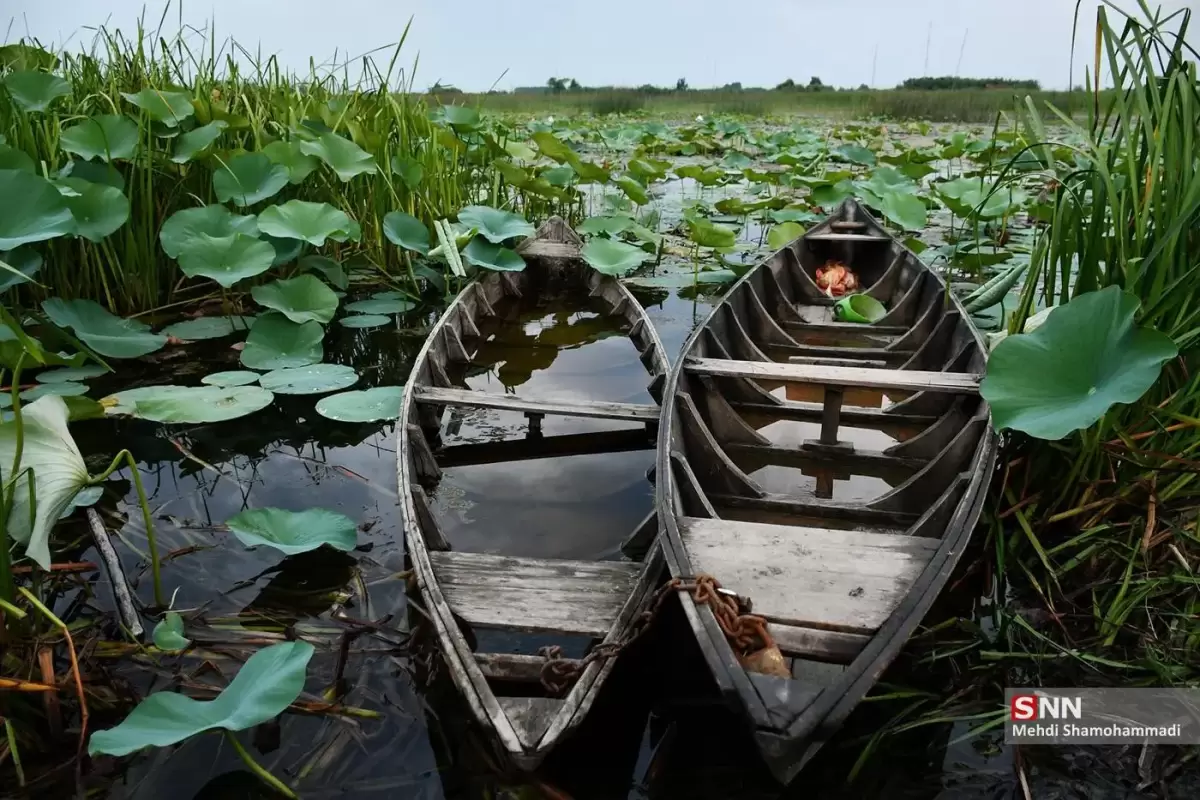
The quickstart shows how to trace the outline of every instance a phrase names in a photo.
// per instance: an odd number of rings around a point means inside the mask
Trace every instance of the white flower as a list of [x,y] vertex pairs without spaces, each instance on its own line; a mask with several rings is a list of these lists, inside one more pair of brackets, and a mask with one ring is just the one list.
[[703,115],[697,115],[695,119],[696,119],[697,122],[703,122],[704,120]]
[[549,124],[553,124],[554,122],[554,118],[555,117],[551,116],[547,118],[547,123]]

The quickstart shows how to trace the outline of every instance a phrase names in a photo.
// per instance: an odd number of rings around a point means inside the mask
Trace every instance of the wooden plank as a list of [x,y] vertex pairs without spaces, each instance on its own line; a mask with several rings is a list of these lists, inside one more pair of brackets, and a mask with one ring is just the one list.
[[439,585],[453,612],[471,625],[526,631],[547,631],[602,636],[608,632],[635,586],[642,565],[626,562],[598,562],[521,558],[477,553],[431,552],[429,556]]
[[534,750],[550,725],[554,720],[563,704],[562,700],[553,698],[533,697],[500,697],[496,699],[507,716],[521,743],[526,750]]
[[542,240],[533,240],[521,252],[522,256],[531,257],[558,258],[578,258],[580,254],[580,249],[578,245],[568,243]]
[[438,388],[422,386],[417,388],[415,399],[418,403],[496,409],[530,413],[618,420],[638,422],[658,422],[660,411],[656,405],[593,401],[583,402],[526,399],[506,394],[496,394],[459,389]]
[[891,237],[883,235],[840,233],[813,233],[803,237],[805,241],[827,241],[850,242],[890,242],[894,240]]
[[708,498],[716,509],[733,509],[738,511],[763,514],[776,518],[781,516],[854,523],[862,525],[898,527],[901,531],[918,520],[918,514],[889,510],[883,510],[856,504],[825,502],[812,502],[819,499],[812,495],[805,499],[785,495],[768,493],[761,497],[711,493]]
[[780,363],[776,362],[756,362],[701,358],[689,358],[685,364],[687,371],[695,374],[846,387],[865,387],[898,391],[923,391],[957,393],[977,393],[981,376],[973,374],[932,371],[891,370]]
[[939,539],[850,531],[842,531],[686,517],[680,520],[680,533],[696,571],[715,575],[725,588],[752,599],[752,611],[770,621],[795,626],[868,633],[881,626],[906,594],[941,543]]
[[[490,679],[518,682],[540,682],[543,668],[546,662],[543,656],[508,653],[475,653],[475,659],[482,673]],[[578,661],[574,659],[564,659],[564,664],[577,665]]]
[[824,448],[818,443],[808,446],[790,446],[729,443],[724,448],[737,463],[752,472],[757,471],[760,464],[803,469],[825,469],[842,471],[853,474],[903,481],[926,465],[927,461],[917,458],[890,455],[885,452],[836,447]]
[[538,459],[625,452],[653,449],[656,444],[644,428],[574,434],[446,446],[436,453],[437,462],[442,469],[454,467]]
[[784,654],[823,662],[843,664],[848,663],[859,653],[870,639],[868,635],[838,631],[831,631],[799,627],[768,622],[768,631]]
[[[851,407],[842,407],[840,414],[842,424],[847,426],[888,429],[898,426],[921,429],[934,424],[940,418],[932,415],[915,415],[895,413],[880,410]],[[823,404],[781,400],[777,403],[731,402],[731,406],[741,415],[760,416],[772,419],[820,422],[823,414]]]

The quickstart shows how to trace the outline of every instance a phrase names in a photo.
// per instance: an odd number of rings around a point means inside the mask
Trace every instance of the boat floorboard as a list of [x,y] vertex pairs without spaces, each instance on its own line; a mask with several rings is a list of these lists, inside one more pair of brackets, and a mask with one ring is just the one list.
[[657,405],[597,401],[577,402],[553,400],[527,399],[508,394],[498,394],[467,390],[421,386],[417,388],[415,399],[424,404],[460,406],[506,410],[535,414],[543,414],[643,422],[658,422],[660,410]]

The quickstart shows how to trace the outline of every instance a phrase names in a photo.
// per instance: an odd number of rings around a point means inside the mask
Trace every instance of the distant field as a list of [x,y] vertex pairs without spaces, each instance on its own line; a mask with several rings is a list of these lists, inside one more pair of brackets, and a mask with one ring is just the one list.
[[1008,89],[922,91],[918,90],[790,91],[764,90],[700,90],[653,93],[632,89],[608,89],[538,93],[534,92],[481,94],[447,93],[439,96],[440,102],[463,103],[497,111],[520,113],[621,113],[643,110],[668,114],[738,113],[756,115],[805,113],[824,116],[877,117],[982,123],[992,121],[999,111],[1010,111],[1029,94],[1041,108],[1046,100],[1065,112],[1083,114],[1092,98],[1088,92],[1047,91],[1027,92]]

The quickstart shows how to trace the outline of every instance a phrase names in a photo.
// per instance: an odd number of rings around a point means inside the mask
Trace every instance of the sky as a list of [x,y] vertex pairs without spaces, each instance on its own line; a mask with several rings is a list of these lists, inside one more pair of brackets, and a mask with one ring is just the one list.
[[[420,89],[440,81],[470,91],[544,85],[550,76],[573,77],[584,85],[671,85],[683,77],[694,88],[739,82],[746,86],[773,86],[789,77],[801,84],[816,76],[828,85],[888,87],[924,74],[1037,79],[1047,89],[1082,83],[1084,62],[1091,50],[1096,0],[1081,0],[1081,38],[1074,73],[1070,69],[1070,47],[1076,0],[742,0],[603,0],[599,2],[499,0],[189,0],[182,5],[182,23],[199,28],[214,25],[219,41],[231,36],[248,49],[276,55],[284,66],[306,74],[310,56],[322,64],[397,43],[410,19],[413,23],[399,61],[410,67],[417,60],[414,83]],[[0,6],[5,41],[31,35],[52,46],[76,49],[90,45],[98,25],[132,32],[141,14],[155,28],[167,3],[163,0],[4,0]],[[1200,7],[1200,0],[1159,0],[1164,11]],[[180,3],[170,3],[165,31],[179,29]],[[1189,33],[1189,41],[1197,48],[1200,37]]]

